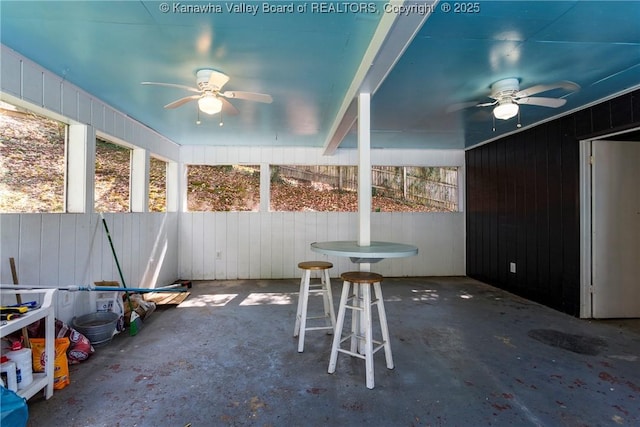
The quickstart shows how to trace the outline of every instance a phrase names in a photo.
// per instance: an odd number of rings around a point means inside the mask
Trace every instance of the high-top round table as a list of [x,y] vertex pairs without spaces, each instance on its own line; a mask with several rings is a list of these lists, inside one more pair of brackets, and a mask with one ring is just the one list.
[[329,255],[349,257],[353,263],[375,263],[388,258],[397,258],[413,256],[418,253],[418,248],[412,245],[400,243],[376,241],[371,241],[369,246],[360,246],[357,241],[329,241],[327,242],[317,242],[311,243],[311,250],[318,253]]

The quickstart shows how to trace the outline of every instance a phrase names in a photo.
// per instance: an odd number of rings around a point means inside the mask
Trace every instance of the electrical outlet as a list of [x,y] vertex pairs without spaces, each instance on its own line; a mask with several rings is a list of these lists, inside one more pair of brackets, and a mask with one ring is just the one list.
[[510,262],[510,266],[509,267],[510,269],[510,273],[514,273],[515,275],[516,271],[516,263],[514,262]]

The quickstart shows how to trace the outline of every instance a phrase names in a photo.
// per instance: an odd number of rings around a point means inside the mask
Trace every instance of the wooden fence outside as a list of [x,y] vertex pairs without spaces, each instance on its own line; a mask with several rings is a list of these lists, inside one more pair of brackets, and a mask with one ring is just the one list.
[[[372,166],[372,185],[374,195],[382,195],[399,200],[405,200],[430,206],[447,211],[458,211],[458,169],[454,167],[412,167]],[[348,191],[357,191],[358,183],[357,166],[296,166],[278,165],[276,173],[283,177],[325,184],[333,188]]]

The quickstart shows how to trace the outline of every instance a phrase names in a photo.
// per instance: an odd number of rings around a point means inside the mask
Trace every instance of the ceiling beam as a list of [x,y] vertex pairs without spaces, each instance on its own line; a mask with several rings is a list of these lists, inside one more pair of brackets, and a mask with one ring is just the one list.
[[[381,11],[383,15],[364,56],[338,111],[324,144],[323,149],[323,155],[333,155],[336,150],[358,118],[357,97],[358,93],[368,93],[373,96],[402,55],[435,7],[438,1],[410,0],[393,0]],[[415,13],[421,9],[425,13]]]

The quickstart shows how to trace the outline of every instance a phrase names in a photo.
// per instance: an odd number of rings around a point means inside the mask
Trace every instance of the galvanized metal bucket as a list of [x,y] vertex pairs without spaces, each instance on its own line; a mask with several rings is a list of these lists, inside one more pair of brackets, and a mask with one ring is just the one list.
[[95,312],[72,319],[72,326],[77,330],[87,337],[94,346],[104,345],[110,342],[115,332],[119,315],[113,312]]

